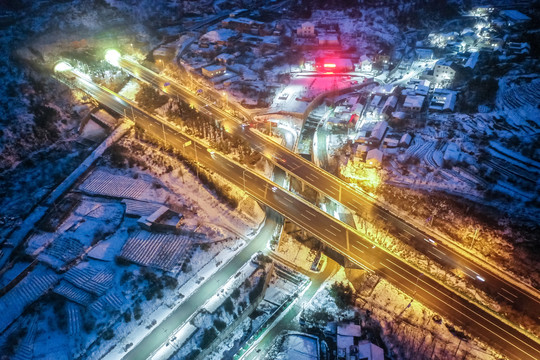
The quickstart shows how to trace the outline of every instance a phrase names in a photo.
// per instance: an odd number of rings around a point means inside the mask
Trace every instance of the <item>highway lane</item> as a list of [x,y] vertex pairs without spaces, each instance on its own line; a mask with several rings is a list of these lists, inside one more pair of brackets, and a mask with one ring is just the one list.
[[[246,191],[247,193],[310,232],[352,261],[381,275],[391,283],[432,309],[462,325],[469,331],[511,358],[520,359],[540,359],[540,346],[538,339],[528,336],[520,330],[496,317],[488,311],[469,301],[425,274],[421,276],[418,270],[385,250],[374,245],[355,230],[263,177],[217,153],[211,153],[195,139],[181,133],[171,125],[146,114],[115,93],[100,87],[74,73],[77,78],[77,86],[118,114],[133,113],[135,122],[151,135],[161,139],[165,138],[167,143],[186,152],[192,158],[197,157],[200,164],[217,173]],[[185,146],[191,140],[191,145]]]
[[[468,276],[481,288],[495,294],[497,300],[505,302],[518,310],[526,313],[538,321],[540,320],[540,301],[539,292],[525,284],[518,286],[509,278],[500,277],[499,274],[482,265],[482,260],[473,261],[469,258],[472,254],[465,256],[452,248],[445,245],[435,237],[424,232],[392,213],[377,205],[375,200],[367,194],[361,192],[282,146],[269,140],[257,133],[241,126],[234,116],[190,91],[171,79],[156,73],[142,66],[133,60],[124,57],[119,60],[119,65],[136,77],[160,88],[167,94],[181,97],[198,106],[205,111],[213,114],[223,121],[224,125],[229,132],[241,135],[249,142],[252,147],[271,159],[280,167],[329,197],[337,201],[358,214],[367,213],[391,225],[389,233],[402,240],[404,239],[433,260],[461,270]],[[434,239],[434,243],[425,244],[428,239]],[[249,116],[244,111],[244,117]],[[217,98],[218,103],[222,100]]]

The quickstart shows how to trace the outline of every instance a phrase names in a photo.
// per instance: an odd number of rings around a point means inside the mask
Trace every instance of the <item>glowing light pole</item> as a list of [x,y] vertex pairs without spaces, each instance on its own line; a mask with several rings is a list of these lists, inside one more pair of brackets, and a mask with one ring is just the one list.
[[223,91],[222,94],[225,98],[225,109],[229,108],[228,107],[228,96],[227,92]]
[[121,55],[118,51],[113,49],[110,49],[106,51],[105,56],[105,60],[114,66],[119,67],[119,61],[121,57]]

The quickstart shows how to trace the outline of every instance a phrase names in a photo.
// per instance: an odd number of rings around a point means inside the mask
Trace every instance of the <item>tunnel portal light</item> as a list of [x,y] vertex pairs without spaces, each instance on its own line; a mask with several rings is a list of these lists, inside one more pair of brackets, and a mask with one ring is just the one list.
[[121,54],[116,50],[112,49],[108,50],[107,49],[105,56],[106,61],[110,63],[112,65],[119,67],[119,59],[121,58]]
[[63,61],[55,65],[54,70],[56,72],[62,72],[73,69],[71,68],[73,67],[69,64]]

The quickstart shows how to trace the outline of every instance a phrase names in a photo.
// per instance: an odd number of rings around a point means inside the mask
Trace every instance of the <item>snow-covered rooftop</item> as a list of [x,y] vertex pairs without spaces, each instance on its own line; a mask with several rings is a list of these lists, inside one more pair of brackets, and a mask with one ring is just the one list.
[[224,66],[222,65],[211,65],[204,67],[204,69],[210,72],[216,71],[224,69]]
[[417,95],[408,95],[405,99],[403,106],[406,108],[421,108],[423,105],[425,98],[425,96]]
[[221,41],[226,41],[231,38],[238,36],[238,32],[234,30],[228,29],[219,29],[217,30],[213,30],[208,32],[201,37],[201,40],[207,41],[211,43],[213,43]]
[[517,22],[524,22],[529,21],[532,19],[531,18],[517,10],[502,10],[500,13],[501,16],[510,20]]

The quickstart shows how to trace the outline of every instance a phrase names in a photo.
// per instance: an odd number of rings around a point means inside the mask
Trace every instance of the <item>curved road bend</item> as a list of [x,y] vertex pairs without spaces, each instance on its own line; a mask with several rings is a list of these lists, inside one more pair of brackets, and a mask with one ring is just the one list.
[[[275,187],[274,183],[216,153],[210,154],[205,147],[193,141],[193,145],[184,148],[193,157],[198,156],[198,162],[244,189],[249,194],[288,218],[352,260],[377,273],[405,292],[442,315],[465,327],[475,335],[501,352],[514,359],[540,359],[540,344],[538,339],[527,335],[513,326],[501,320],[479,306],[456,294],[427,275],[422,275],[414,268],[404,261],[378,247],[372,247],[372,243],[352,228],[329,216],[319,209],[279,187]],[[78,84],[80,88],[109,108],[119,114],[133,110],[137,124],[145,129],[150,134],[158,138],[165,137],[167,143],[181,150],[185,143],[193,139],[179,132],[170,125],[148,115],[131,105],[117,94],[98,86],[83,78],[79,78]]]
[[[243,135],[253,148],[275,161],[277,165],[327,196],[337,201],[358,214],[367,213],[391,225],[389,232],[397,238],[408,242],[433,260],[460,269],[481,287],[496,295],[496,300],[506,303],[540,321],[540,296],[537,290],[525,284],[517,286],[509,279],[500,276],[496,273],[481,265],[481,260],[473,261],[451,248],[446,246],[434,237],[425,233],[399,217],[377,205],[373,199],[348,185],[333,175],[323,170],[284,147],[275,143],[256,133],[242,128],[234,116],[202,98],[192,93],[182,86],[168,78],[154,72],[128,58],[121,58],[119,62],[122,67],[134,76],[153,85],[157,86],[167,94],[181,97],[188,100],[206,111],[212,112],[218,119],[223,119],[225,127],[229,132]],[[437,246],[432,245],[428,246],[425,239],[434,238]],[[169,81],[168,87],[162,86]],[[486,281],[478,280],[478,276]]]

